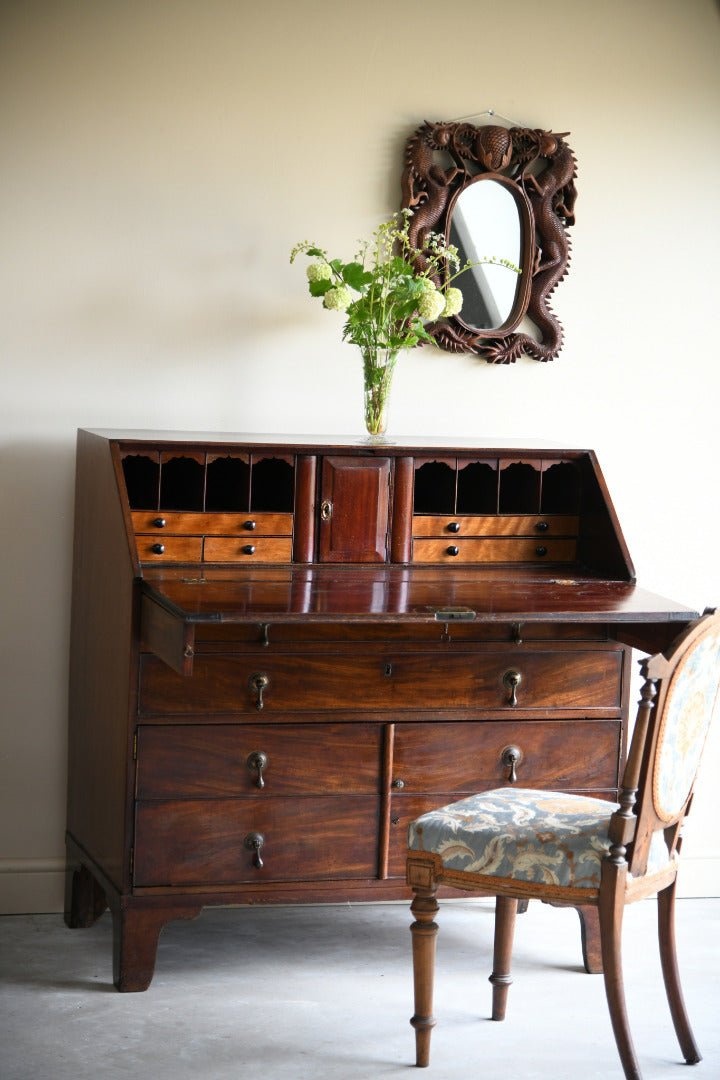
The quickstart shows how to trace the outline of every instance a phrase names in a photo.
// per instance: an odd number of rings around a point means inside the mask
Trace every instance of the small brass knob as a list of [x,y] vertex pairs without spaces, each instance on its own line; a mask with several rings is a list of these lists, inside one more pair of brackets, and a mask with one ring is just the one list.
[[164,553],[165,549],[164,545],[160,543],[153,544],[151,549],[153,553],[160,555]]
[[401,779],[396,779],[392,781],[391,787],[397,790],[401,790],[405,787],[405,782]]

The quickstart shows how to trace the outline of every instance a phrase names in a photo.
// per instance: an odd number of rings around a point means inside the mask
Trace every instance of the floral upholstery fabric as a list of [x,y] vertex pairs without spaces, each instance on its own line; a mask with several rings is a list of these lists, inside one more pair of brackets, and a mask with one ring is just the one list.
[[670,821],[681,811],[692,787],[704,745],[717,696],[720,677],[720,630],[716,627],[703,635],[683,659],[674,674],[669,687],[661,719],[653,779],[653,799],[656,812],[663,821]]
[[[593,889],[599,886],[602,859],[609,850],[608,825],[617,804],[594,798],[547,791],[512,788],[508,787],[475,795],[421,816],[409,825],[408,848],[438,854],[444,867],[470,873],[537,883]],[[669,863],[662,832],[655,834],[651,845],[648,873]]]

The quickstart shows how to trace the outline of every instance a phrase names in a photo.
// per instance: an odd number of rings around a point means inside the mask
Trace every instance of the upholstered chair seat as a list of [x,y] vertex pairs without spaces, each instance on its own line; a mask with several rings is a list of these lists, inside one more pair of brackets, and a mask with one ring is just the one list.
[[[608,831],[611,817],[620,805],[601,799],[549,791],[503,788],[475,795],[425,814],[411,823],[408,832],[409,850],[431,852],[439,856],[444,869],[486,876],[488,892],[492,892],[494,878],[597,890],[600,883],[602,859],[609,853],[611,843]],[[648,857],[648,874],[664,870],[671,861],[662,831],[653,834]]]

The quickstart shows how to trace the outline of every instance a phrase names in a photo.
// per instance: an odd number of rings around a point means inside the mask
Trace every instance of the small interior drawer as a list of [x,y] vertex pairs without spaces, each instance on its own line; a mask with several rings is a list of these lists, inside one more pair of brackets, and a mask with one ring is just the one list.
[[136,533],[157,533],[193,535],[265,535],[280,536],[291,535],[293,530],[293,513],[250,512],[230,513],[217,512],[213,513],[173,511],[132,511],[133,528]]
[[138,730],[136,795],[140,799],[255,796],[261,799],[274,795],[303,794],[378,794],[380,783],[381,725],[348,723],[320,725],[141,725]]
[[160,563],[183,562],[199,562],[201,558],[203,539],[198,536],[152,535],[142,534],[136,537],[138,556],[141,562],[156,562]]
[[434,537],[457,536],[461,537],[502,536],[576,536],[578,531],[578,516],[560,515],[414,515],[412,525],[413,537]]
[[252,532],[240,538],[212,536],[205,539],[204,562],[239,562],[243,563],[260,562],[290,562],[292,558],[292,537],[271,537],[257,536]]
[[[379,798],[370,796],[288,797],[271,796],[267,798],[210,799],[138,802],[136,808],[134,887],[166,887],[186,885],[228,885],[241,882],[288,881],[374,877],[377,873],[378,857]],[[254,833],[262,837],[262,867],[255,866],[251,838]]]
[[572,538],[518,537],[461,538],[457,539],[449,537],[445,539],[414,539],[413,544],[413,562],[441,563],[446,562],[500,563],[505,562],[572,562],[576,557],[576,541]]

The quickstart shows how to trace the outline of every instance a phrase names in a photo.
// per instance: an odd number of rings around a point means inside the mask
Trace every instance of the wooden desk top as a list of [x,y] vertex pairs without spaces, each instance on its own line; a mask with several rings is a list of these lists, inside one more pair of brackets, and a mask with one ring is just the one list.
[[191,623],[212,622],[302,621],[423,622],[436,621],[606,623],[615,625],[642,623],[685,624],[698,614],[691,609],[626,582],[593,578],[567,578],[505,572],[389,565],[361,567],[355,566],[297,565],[251,569],[153,568],[146,571],[142,585],[144,594],[181,620]]

